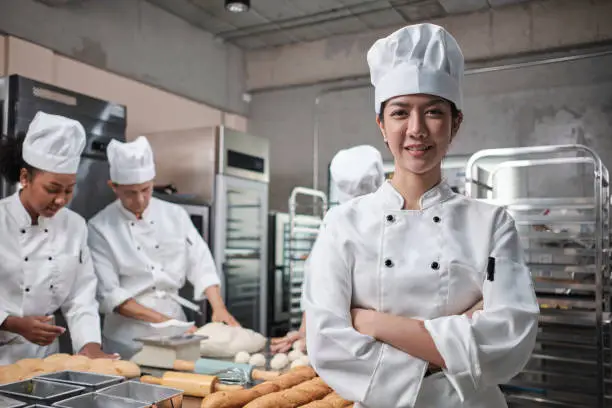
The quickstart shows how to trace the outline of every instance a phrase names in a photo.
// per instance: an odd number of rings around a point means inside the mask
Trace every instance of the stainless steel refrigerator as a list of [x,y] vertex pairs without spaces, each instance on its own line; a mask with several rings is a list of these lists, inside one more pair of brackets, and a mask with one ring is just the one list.
[[246,327],[267,335],[267,266],[269,155],[269,140],[219,126],[147,135],[154,151],[157,170],[157,184],[174,186],[180,194],[203,204],[211,204],[210,246],[221,279],[223,297],[230,312]]

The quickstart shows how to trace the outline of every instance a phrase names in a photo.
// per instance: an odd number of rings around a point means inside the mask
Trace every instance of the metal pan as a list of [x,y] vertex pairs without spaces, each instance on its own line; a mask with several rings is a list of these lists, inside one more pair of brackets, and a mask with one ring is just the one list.
[[96,393],[89,393],[54,403],[52,407],[59,408],[146,408],[150,405],[144,403],[114,396],[104,395]]
[[98,391],[99,394],[116,396],[141,402],[147,404],[147,406],[155,405],[159,408],[182,408],[183,391],[177,389],[141,383],[136,381],[127,381],[120,384],[109,387]]
[[86,392],[91,392],[117,384],[123,381],[125,379],[120,376],[98,374],[78,371],[67,370],[43,375],[36,378],[48,381],[79,386],[85,388]]
[[25,407],[26,403],[4,396],[0,395],[0,407],[5,408],[20,408]]
[[36,379],[27,380],[11,383],[0,386],[0,394],[31,404],[45,404],[50,405],[55,402],[81,394],[86,390],[82,387],[52,382]]

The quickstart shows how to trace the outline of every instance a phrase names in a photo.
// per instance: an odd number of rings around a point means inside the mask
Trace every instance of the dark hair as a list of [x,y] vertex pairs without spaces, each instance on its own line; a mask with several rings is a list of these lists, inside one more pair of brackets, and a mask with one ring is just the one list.
[[0,139],[0,176],[1,176],[11,183],[16,183],[20,181],[20,177],[21,169],[25,168],[31,176],[34,174],[35,169],[24,161],[22,157],[22,149],[25,136],[25,132],[20,132],[14,137],[4,137]]
[[[446,101],[450,104],[451,108],[451,114],[453,119],[455,119],[459,117],[460,111],[457,107],[455,103],[444,99]],[[384,110],[386,103],[386,101],[381,103],[381,107],[380,112],[378,115],[380,122],[384,122]]]

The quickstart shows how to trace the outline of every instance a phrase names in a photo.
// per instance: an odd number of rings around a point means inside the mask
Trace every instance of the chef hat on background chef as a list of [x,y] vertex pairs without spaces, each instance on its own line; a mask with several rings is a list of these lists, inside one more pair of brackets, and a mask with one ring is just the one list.
[[461,111],[462,99],[462,81],[464,73],[464,58],[461,50],[455,38],[443,28],[434,24],[426,23],[404,27],[384,38],[377,40],[367,53],[367,59],[370,70],[371,82],[375,89],[375,112],[379,114],[382,103],[396,96],[415,94],[429,94],[438,96],[453,102]]
[[109,144],[107,150],[107,154],[110,166],[110,177],[112,182],[121,185],[131,185],[144,183],[155,179],[155,168],[153,152],[148,141],[145,136],[141,136],[132,142],[124,143],[113,139]]
[[346,149],[340,150],[333,158],[330,165],[330,170],[331,176],[338,189],[338,197],[340,204],[353,198],[376,191],[384,183],[384,173],[382,157],[380,152],[374,147],[367,145],[361,145]]
[[26,163],[35,168],[45,171],[62,174],[73,174],[77,173],[81,155],[86,143],[86,137],[84,128],[78,121],[61,116],[38,112],[29,126],[22,146],[22,158]]

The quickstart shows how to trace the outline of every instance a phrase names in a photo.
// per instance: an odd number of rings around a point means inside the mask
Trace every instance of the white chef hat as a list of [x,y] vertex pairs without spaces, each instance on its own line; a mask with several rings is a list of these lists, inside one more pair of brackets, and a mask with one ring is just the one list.
[[110,166],[110,175],[111,181],[117,184],[124,185],[141,184],[155,179],[155,167],[153,153],[150,145],[146,137],[141,136],[132,142],[124,143],[113,139],[109,144],[107,150],[107,154]]
[[37,112],[29,126],[22,146],[22,158],[26,163],[35,168],[45,171],[62,174],[73,174],[77,173],[81,155],[87,142],[84,128],[78,121],[61,116],[48,114],[43,112]]
[[367,145],[361,145],[346,149],[340,150],[331,161],[330,168],[331,177],[338,189],[338,198],[340,203],[345,202],[355,197],[374,192],[381,186],[384,181],[384,171],[381,153],[374,147]]
[[434,24],[426,23],[404,27],[384,38],[377,40],[367,53],[367,60],[370,68],[371,82],[375,89],[375,113],[380,113],[381,104],[389,99],[397,96],[415,94],[429,94],[438,96],[453,102],[459,110],[462,104],[462,81],[464,73],[464,58],[461,50],[455,38],[443,28]]

